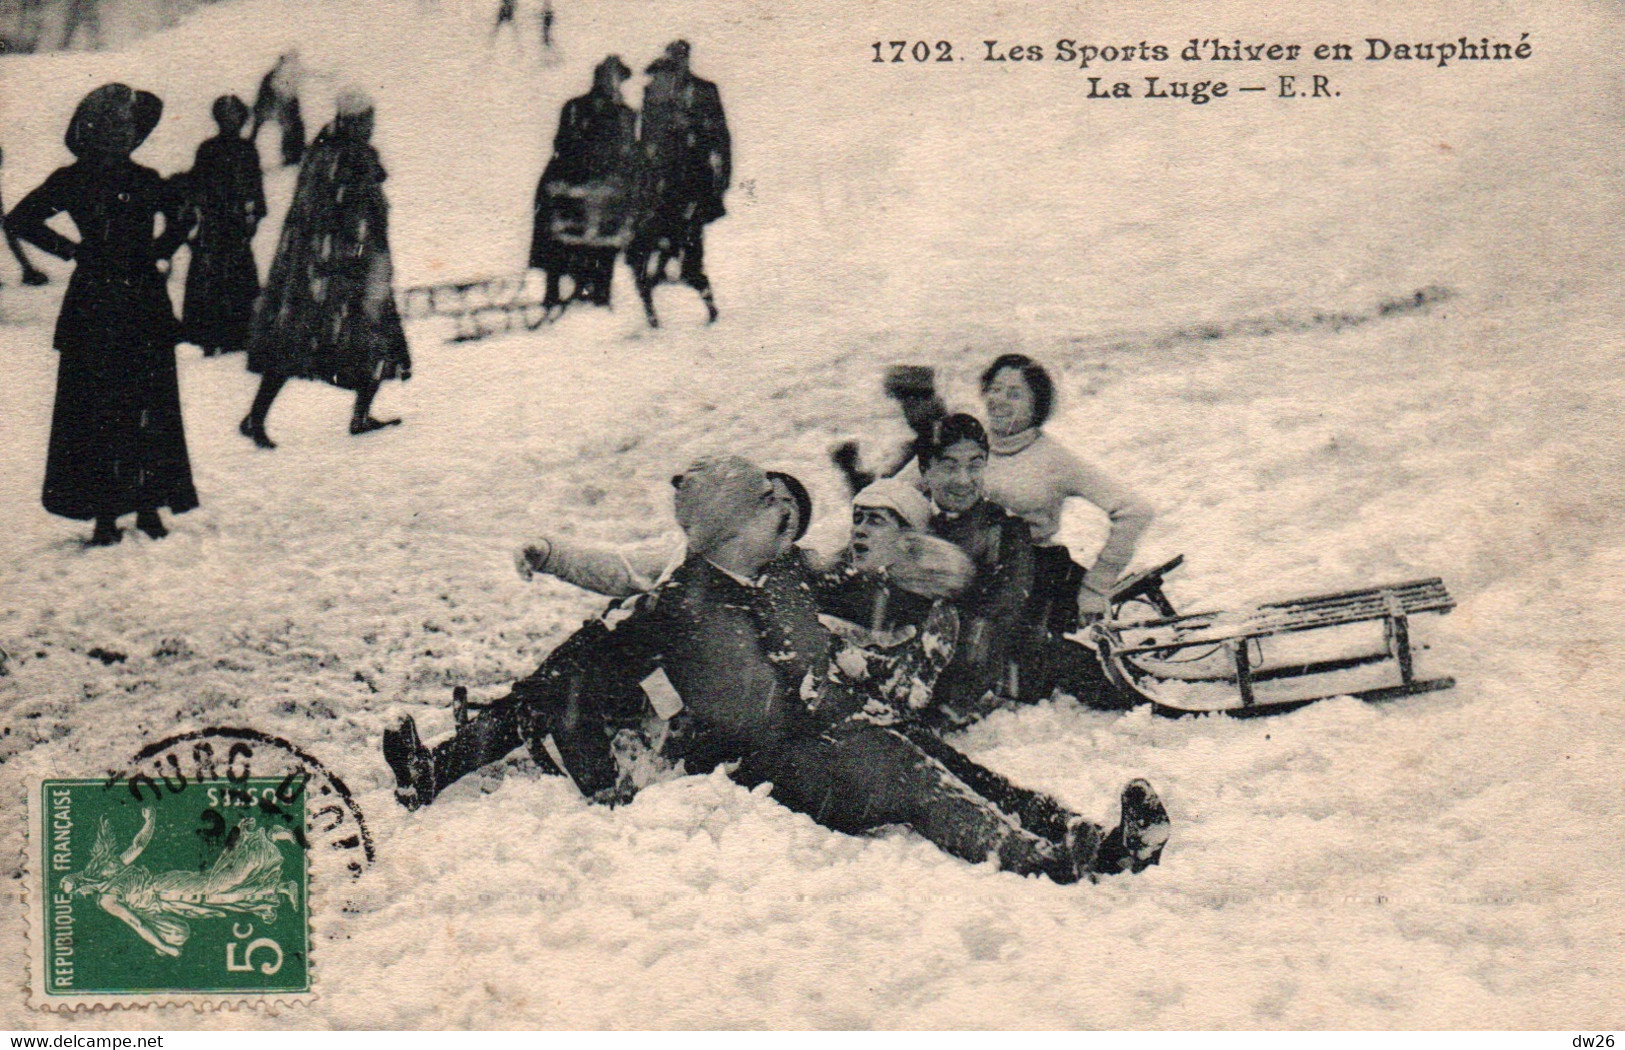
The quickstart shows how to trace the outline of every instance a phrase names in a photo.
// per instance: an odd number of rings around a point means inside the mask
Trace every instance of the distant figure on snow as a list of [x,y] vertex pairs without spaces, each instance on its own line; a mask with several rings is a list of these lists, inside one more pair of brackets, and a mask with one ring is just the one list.
[[99,0],[66,0],[63,26],[59,47],[60,51],[68,49],[80,28],[84,28],[88,37],[89,47],[93,50],[100,50],[103,44],[99,17]]
[[645,71],[652,77],[645,94],[638,141],[639,179],[639,217],[627,255],[651,326],[659,326],[652,302],[652,288],[664,280],[667,264],[674,258],[680,262],[679,280],[698,291],[713,322],[718,315],[710,283],[704,271],[704,226],[726,214],[722,199],[731,181],[731,142],[717,86],[689,73],[690,44],[678,39]]
[[[31,286],[41,286],[49,283],[49,277],[29,260],[16,233],[7,228],[5,236],[8,247],[21,268],[23,284]],[[0,198],[0,223],[3,223],[5,214],[3,200]],[[0,165],[3,165],[3,152],[0,152]],[[4,282],[0,280],[0,287]]]
[[498,9],[491,33],[492,38],[505,26],[512,28],[517,35],[518,30],[515,20],[517,0],[500,0]]
[[370,141],[374,124],[373,103],[363,92],[350,88],[339,93],[335,120],[318,134],[306,155],[263,295],[256,306],[249,339],[248,369],[263,376],[251,409],[238,429],[262,448],[275,448],[264,427],[271,404],[288,378],[318,379],[356,392],[350,432],[359,435],[401,422],[398,418],[380,422],[369,414],[381,381],[410,378],[410,354],[392,292],[393,273],[388,238],[388,205],[381,186],[387,175]]
[[281,156],[284,167],[300,164],[305,146],[303,122],[300,109],[299,94],[304,76],[298,50],[291,50],[281,55],[261,81],[253,108],[253,125],[248,137],[255,140],[264,124],[274,120],[282,127]]
[[596,305],[609,306],[613,271],[626,214],[630,174],[636,142],[636,113],[621,100],[621,86],[632,74],[617,55],[610,55],[595,68],[592,91],[568,101],[561,112],[552,155],[537,188],[530,266],[547,272],[545,307],[560,310],[568,303],[560,298],[560,278],[567,275],[574,285],[570,301],[583,299]]
[[[543,48],[552,48],[552,30],[555,19],[555,13],[550,0],[544,0],[540,15],[542,39]],[[631,76],[629,71],[627,76]]]
[[[91,545],[112,545],[122,537],[115,521],[122,513],[137,512],[136,526],[156,540],[167,534],[157,508],[181,513],[198,506],[184,435],[175,363],[176,325],[166,286],[168,259],[184,240],[183,203],[157,173],[132,161],[131,155],[157,124],[163,107],[158,96],[115,83],[93,90],[77,107],[66,134],[66,144],[78,160],[58,170],[18,204],[6,221],[8,230],[54,255],[78,262],[64,296],[53,343],[61,355],[42,502],[52,514],[96,522]],[[81,235],[76,243],[48,227],[47,219],[66,211]],[[163,231],[155,237],[155,220],[162,215]]]
[[183,313],[183,338],[201,347],[205,356],[244,349],[259,285],[251,240],[266,210],[259,156],[254,144],[241,136],[250,111],[244,102],[233,94],[215,99],[212,112],[220,133],[201,144],[187,182],[192,257],[187,276]]

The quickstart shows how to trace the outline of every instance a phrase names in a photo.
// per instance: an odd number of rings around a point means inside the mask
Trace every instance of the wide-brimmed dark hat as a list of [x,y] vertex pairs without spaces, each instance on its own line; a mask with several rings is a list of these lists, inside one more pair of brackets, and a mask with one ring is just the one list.
[[66,145],[75,156],[83,158],[89,155],[127,156],[140,146],[159,122],[163,106],[161,99],[151,92],[139,91],[121,83],[111,83],[95,89],[81,100],[69,124],[65,138]]
[[630,78],[633,74],[618,54],[611,54],[596,66],[594,72],[595,78],[601,78],[608,75],[615,75],[623,79]]
[[681,66],[669,57],[663,56],[658,58],[647,67],[644,72],[651,75],[661,72],[681,72]]

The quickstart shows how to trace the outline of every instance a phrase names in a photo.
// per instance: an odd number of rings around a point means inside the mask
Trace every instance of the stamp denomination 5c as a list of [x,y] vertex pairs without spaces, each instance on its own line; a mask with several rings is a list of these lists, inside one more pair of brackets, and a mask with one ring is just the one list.
[[35,1006],[51,1009],[177,1001],[219,1004],[301,998],[311,987],[308,875],[303,784],[289,779],[251,778],[235,783],[196,784],[180,792],[133,792],[103,779],[39,781],[31,794],[29,846],[32,992]]

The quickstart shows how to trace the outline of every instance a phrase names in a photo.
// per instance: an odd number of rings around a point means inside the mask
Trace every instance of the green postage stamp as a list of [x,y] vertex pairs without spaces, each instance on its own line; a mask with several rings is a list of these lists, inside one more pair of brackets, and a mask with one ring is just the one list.
[[288,777],[184,784],[184,790],[161,790],[155,784],[111,779],[57,779],[37,781],[31,794],[29,842],[32,991],[35,1005],[44,1008],[184,1002],[222,1004],[303,998],[311,989],[308,850],[304,780]]

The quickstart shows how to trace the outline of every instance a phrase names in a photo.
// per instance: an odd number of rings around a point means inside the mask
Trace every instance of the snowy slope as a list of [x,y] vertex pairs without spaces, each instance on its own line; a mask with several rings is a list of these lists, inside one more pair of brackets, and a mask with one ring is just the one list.
[[[709,244],[724,320],[708,330],[691,295],[662,290],[663,330],[643,331],[622,272],[618,310],[479,344],[445,345],[439,321],[411,327],[417,377],[380,395],[406,426],[359,441],[344,434],[345,394],[295,383],[270,416],[277,452],[257,452],[233,430],[254,389],[240,362],[179,350],[189,443],[202,502],[164,541],[82,551],[83,526],[47,517],[37,504],[55,370],[48,340],[61,287],[0,290],[0,650],[0,787],[16,799],[26,777],[99,773],[166,732],[247,724],[301,744],[355,786],[379,843],[379,863],[318,918],[321,1002],[276,1020],[292,1026],[602,1026],[1561,1027],[1608,1024],[1625,980],[1620,622],[1625,619],[1620,420],[1621,111],[1606,57],[1620,35],[1616,13],[1577,2],[1540,15],[1497,4],[1402,20],[1380,5],[1330,4],[1276,20],[1154,4],[1101,13],[972,3],[930,16],[901,3],[856,6],[837,27],[825,8],[635,0],[561,3],[557,61],[538,62],[533,41],[487,40],[487,11],[465,0],[245,0],[214,6],[124,52],[0,59],[9,201],[65,160],[59,137],[76,98],[108,78],[160,91],[169,110],[138,158],[166,173],[188,165],[215,93],[249,94],[278,51],[297,44],[318,78],[306,102],[314,129],[344,81],[375,90],[401,283],[514,270],[523,259],[531,197],[558,107],[610,50],[641,67],[676,35],[694,41],[696,70],[721,84],[736,140],[736,187]],[[1457,689],[1380,707],[1334,700],[1273,721],[1168,720],[1089,713],[1063,701],[994,717],[959,740],[978,759],[1104,820],[1125,777],[1145,774],[1165,793],[1177,827],[1163,866],[1135,879],[1068,889],[961,864],[907,833],[844,838],[713,776],[663,785],[612,812],[520,768],[463,786],[418,815],[395,806],[377,740],[390,705],[412,705],[430,734],[449,728],[449,686],[497,696],[599,603],[558,583],[521,584],[508,549],[542,528],[621,542],[651,537],[670,520],[665,478],[697,451],[724,447],[802,474],[822,505],[814,540],[839,544],[843,514],[824,451],[835,438],[900,436],[877,379],[893,361],[936,364],[966,407],[978,365],[1014,346],[1049,360],[1062,378],[1055,434],[1151,496],[1161,511],[1140,560],[1187,554],[1173,597],[1195,607],[1439,573],[1462,605],[1429,629],[1429,659],[1461,681]],[[1086,101],[1075,69],[869,67],[868,39],[1363,35],[1370,25],[1418,35],[1531,30],[1539,59],[1515,71],[1352,69],[1339,105],[1254,101],[1164,111]],[[21,972],[24,925],[13,907],[0,924],[0,966]],[[1378,304],[1434,285],[1453,294],[1427,311],[1379,315]],[[242,1020],[174,1012],[163,1026],[229,1026]],[[1101,525],[1079,513],[1065,535],[1084,543]],[[275,207],[285,207],[291,173],[268,181]],[[84,655],[96,646],[129,656],[109,666]],[[7,998],[7,1024],[35,1023]]]

